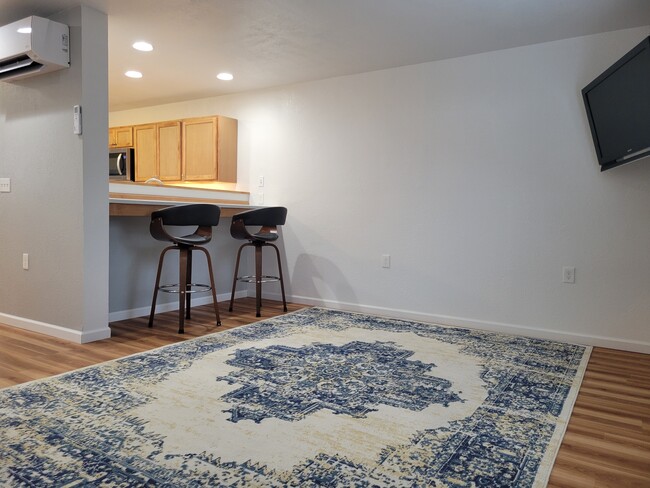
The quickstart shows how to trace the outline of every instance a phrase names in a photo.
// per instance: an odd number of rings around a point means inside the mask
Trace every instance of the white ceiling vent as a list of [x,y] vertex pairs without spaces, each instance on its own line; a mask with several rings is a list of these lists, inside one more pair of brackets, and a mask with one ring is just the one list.
[[31,16],[19,21],[0,27],[0,81],[11,81],[42,74],[69,67],[69,29],[67,25],[36,16]]

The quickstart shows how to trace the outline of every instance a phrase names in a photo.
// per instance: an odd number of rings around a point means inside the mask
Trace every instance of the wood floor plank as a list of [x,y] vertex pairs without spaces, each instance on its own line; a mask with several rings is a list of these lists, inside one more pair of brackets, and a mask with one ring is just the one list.
[[627,487],[650,487],[650,410],[647,381],[650,376],[650,355],[600,348],[594,348],[560,449],[548,485],[553,488],[576,487],[620,488]]
[[[554,488],[650,488],[650,355],[602,348],[594,348],[561,446],[547,486]],[[192,308],[192,319],[186,322],[185,335],[177,334],[177,312],[157,314],[153,329],[147,327],[147,316],[111,323],[111,339],[85,344],[78,344],[6,326],[0,324],[0,388],[42,378],[212,333],[234,328],[284,313],[281,303],[265,300],[262,319],[255,318],[255,301],[251,298],[236,300],[234,312],[228,312],[226,306],[219,307],[223,326],[216,328],[213,309],[208,305]],[[294,311],[305,307],[299,304],[289,304],[289,310]]]

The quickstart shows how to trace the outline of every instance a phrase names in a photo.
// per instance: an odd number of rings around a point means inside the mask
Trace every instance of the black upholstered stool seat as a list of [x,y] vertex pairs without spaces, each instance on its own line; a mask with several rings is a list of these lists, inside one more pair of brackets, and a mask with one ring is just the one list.
[[186,236],[174,237],[172,242],[179,244],[190,245],[188,246],[205,244],[210,242],[211,238],[207,238],[203,236],[196,234],[192,234]]
[[[234,297],[237,281],[256,283],[256,316],[261,317],[261,284],[267,282],[280,281],[284,309],[285,313],[287,309],[279,250],[273,242],[279,238],[277,227],[285,224],[287,212],[286,207],[266,207],[242,212],[233,216],[230,230],[233,238],[249,241],[241,245],[238,251],[235,268],[229,310],[233,310]],[[246,246],[253,246],[255,250],[255,274],[248,276],[238,276],[241,253]],[[276,253],[279,276],[262,275],[262,249],[267,246],[272,247]],[[254,233],[249,232],[247,226],[260,226],[259,230]]]
[[266,242],[272,242],[278,239],[279,238],[278,234],[268,233],[264,233],[260,232],[251,235],[252,240],[258,240]]
[[[202,245],[211,241],[212,235],[212,227],[217,226],[220,218],[220,209],[217,205],[203,204],[193,204],[166,208],[152,213],[150,227],[150,233],[157,240],[173,244],[163,249],[160,255],[148,326],[152,328],[158,291],[179,294],[179,333],[184,333],[184,319],[191,319],[191,297],[192,293],[212,291],[213,300],[217,326],[221,325],[217,302],[211,258],[208,252]],[[160,285],[161,273],[165,255],[170,250],[179,250],[179,283]],[[192,283],[192,253],[195,250],[201,251],[206,257],[211,285]],[[181,235],[172,234],[168,226],[196,227],[192,233]]]

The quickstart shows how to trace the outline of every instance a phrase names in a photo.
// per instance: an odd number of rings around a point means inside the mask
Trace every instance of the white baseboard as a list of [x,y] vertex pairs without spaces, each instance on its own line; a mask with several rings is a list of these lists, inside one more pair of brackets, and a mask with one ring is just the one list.
[[[388,317],[505,333],[615,349],[650,354],[650,343],[602,336],[569,333],[562,331],[480,320],[390,308],[356,304],[331,300],[318,299],[296,295],[286,297],[291,302],[346,311],[374,314]],[[110,327],[106,327],[92,331],[79,331],[47,323],[6,314],[0,312],[0,323],[78,343],[85,343],[110,338]],[[109,313],[109,322],[149,315],[150,307],[140,308]],[[178,310],[178,303],[174,302],[157,305],[157,313]],[[194,298],[193,303],[197,305],[211,304],[212,297]],[[282,296],[278,293],[264,293],[265,298],[280,301]],[[236,291],[235,298],[255,296],[246,290]],[[230,293],[217,295],[218,302],[229,301]]]
[[111,330],[108,325],[104,328],[91,331],[82,331],[82,333],[80,342],[83,344],[109,338],[111,337]]
[[[393,318],[409,320],[476,329],[564,342],[608,348],[650,354],[650,343],[602,336],[570,333],[563,331],[481,320],[411,311],[407,310],[365,305],[329,300],[318,299],[295,295],[287,296],[287,300],[292,302],[346,311],[373,314]],[[281,300],[281,294],[270,294],[264,293],[265,297],[275,300]]]
[[[0,322],[7,325],[82,344],[109,338],[111,337],[111,331],[107,323],[105,328],[102,328],[90,331],[79,331],[56,325],[16,316],[0,313]],[[147,316],[150,312],[150,307],[142,307],[137,309],[128,310],[109,313],[109,322],[123,320],[143,316]],[[178,302],[174,301],[175,302],[156,305],[156,312],[159,313],[178,309]],[[212,296],[194,298],[192,301],[193,305],[203,305],[212,303]],[[230,293],[225,293],[217,296],[218,303],[230,300]],[[244,290],[235,292],[235,298],[243,298],[248,296],[248,291]]]
[[[109,322],[113,322],[117,321],[130,319],[138,317],[147,316],[150,314],[150,306],[133,309],[111,312],[109,314]],[[168,312],[169,311],[178,310],[178,300],[170,302],[157,304],[156,309],[156,313]],[[191,299],[193,305],[204,305],[212,303],[212,296],[210,295],[204,296]],[[230,301],[231,294],[229,293],[217,294],[217,302]],[[235,299],[248,297],[249,295],[247,290],[235,291]]]
[[105,328],[98,329],[91,331],[79,331],[56,325],[16,316],[0,313],[0,322],[11,326],[77,343],[86,343],[98,340],[109,338],[111,333],[108,323]]

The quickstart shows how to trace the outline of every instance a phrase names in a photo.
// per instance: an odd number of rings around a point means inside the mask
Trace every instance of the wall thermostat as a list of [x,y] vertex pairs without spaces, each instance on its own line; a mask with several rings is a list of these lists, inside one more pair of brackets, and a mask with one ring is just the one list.
[[82,118],[81,109],[80,105],[75,105],[73,108],[73,130],[74,134],[78,135],[82,135]]

